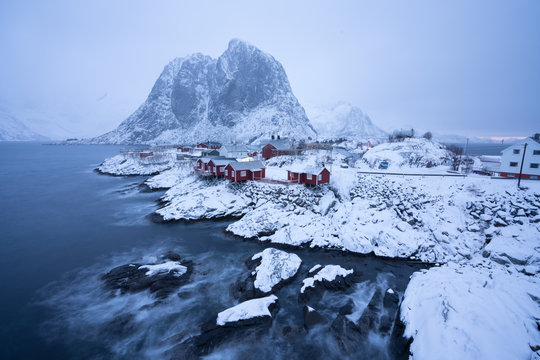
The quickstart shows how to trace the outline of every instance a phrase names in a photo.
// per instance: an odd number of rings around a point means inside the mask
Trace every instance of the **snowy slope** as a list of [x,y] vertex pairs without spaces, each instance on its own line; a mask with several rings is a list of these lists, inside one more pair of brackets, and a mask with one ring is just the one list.
[[414,138],[410,139],[406,139],[402,142],[384,143],[376,146],[367,151],[362,158],[362,163],[366,164],[370,167],[378,167],[382,161],[387,161],[390,169],[405,167],[431,167],[448,164],[451,156],[448,150],[441,144],[427,140],[423,138]]
[[359,108],[347,103],[339,103],[329,108],[315,107],[305,108],[311,122],[318,133],[320,139],[337,139],[341,138],[358,140],[381,139],[387,136],[386,132],[374,125],[369,116],[362,112]]
[[249,142],[278,135],[300,139],[315,138],[316,134],[307,117],[304,110],[292,92],[287,76],[281,64],[270,55],[249,44],[239,40],[233,39],[224,53],[217,60],[201,54],[196,54],[174,60],[167,65],[158,79],[144,104],[114,130],[91,141],[99,143],[195,143],[200,141],[213,140],[227,142],[235,140]]
[[0,109],[0,141],[41,141],[49,139],[44,136],[38,134],[31,130],[25,125],[20,121],[6,111]]

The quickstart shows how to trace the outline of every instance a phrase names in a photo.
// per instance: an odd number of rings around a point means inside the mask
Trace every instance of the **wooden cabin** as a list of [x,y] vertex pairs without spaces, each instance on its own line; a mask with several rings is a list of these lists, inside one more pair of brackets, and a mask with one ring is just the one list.
[[239,162],[229,163],[225,168],[225,176],[228,180],[237,182],[241,181],[252,180],[259,180],[265,177],[265,168],[264,164],[260,161],[251,161],[247,162]]

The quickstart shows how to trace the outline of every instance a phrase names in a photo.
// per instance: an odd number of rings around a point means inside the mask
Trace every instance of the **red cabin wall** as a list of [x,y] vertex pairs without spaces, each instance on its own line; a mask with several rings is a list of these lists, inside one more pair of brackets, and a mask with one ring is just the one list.
[[276,149],[273,145],[269,144],[266,144],[262,149],[262,157],[266,159],[267,159],[271,158],[275,156],[274,151]]

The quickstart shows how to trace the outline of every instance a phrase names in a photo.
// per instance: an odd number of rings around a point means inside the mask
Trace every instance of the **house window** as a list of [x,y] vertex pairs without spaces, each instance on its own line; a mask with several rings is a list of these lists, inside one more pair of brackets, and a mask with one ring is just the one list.
[[508,177],[513,177],[511,178],[515,177],[515,174],[508,174]]
[[538,180],[538,176],[530,176],[530,179],[533,180]]
[[241,175],[242,177],[246,176],[246,171],[241,171]]
[[516,162],[510,162],[510,167],[517,167],[518,165],[518,163]]
[[520,149],[513,149],[513,154],[519,154],[520,153]]
[[321,181],[322,181],[322,174],[319,174],[318,176],[318,180]]
[[533,150],[533,155],[540,155],[540,150]]
[[530,166],[530,168],[538,169],[539,168],[539,164],[537,163],[531,163]]

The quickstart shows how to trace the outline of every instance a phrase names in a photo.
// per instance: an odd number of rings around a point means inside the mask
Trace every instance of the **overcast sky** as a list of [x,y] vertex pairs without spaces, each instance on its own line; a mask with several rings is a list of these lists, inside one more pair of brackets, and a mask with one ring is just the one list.
[[217,57],[225,50],[231,37],[246,40],[272,55],[283,64],[295,94],[302,105],[325,106],[341,101],[349,102],[361,108],[383,129],[410,127],[471,136],[525,136],[540,130],[540,1],[427,1],[208,1],[48,1],[1,0],[0,8],[0,106],[23,118],[31,127],[48,135],[92,136],[113,129],[143,102],[164,65],[173,58],[197,52]]

